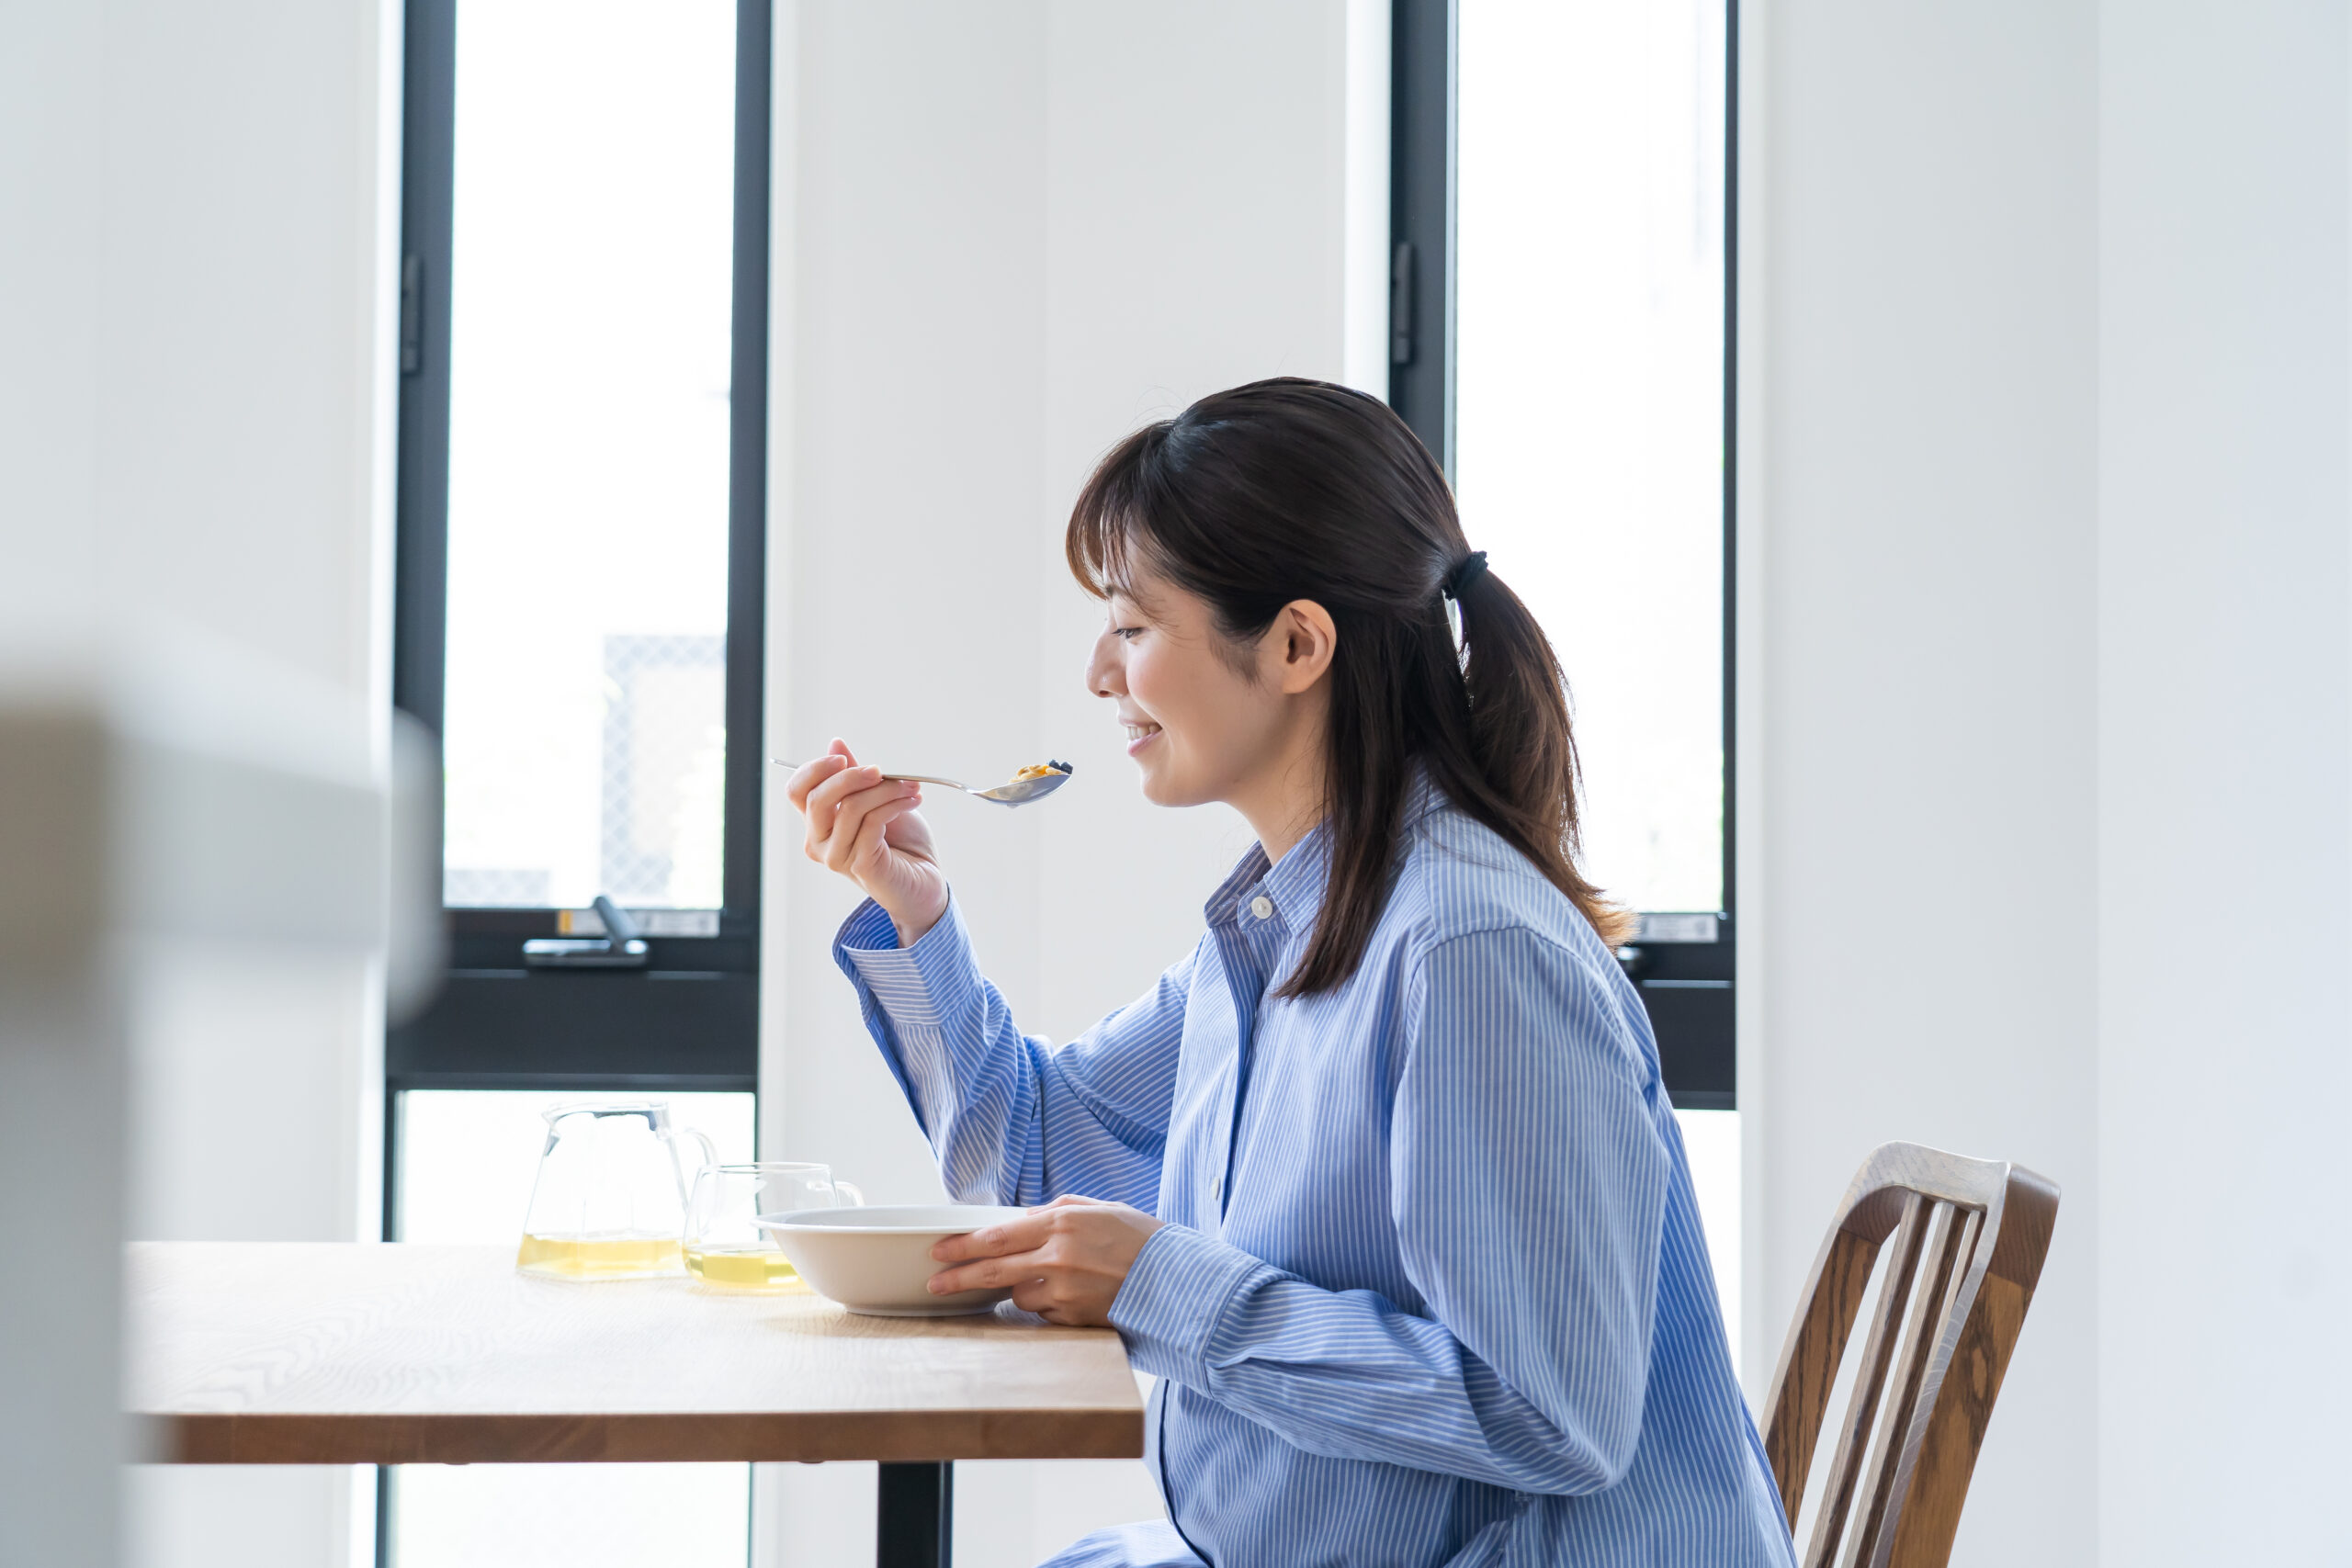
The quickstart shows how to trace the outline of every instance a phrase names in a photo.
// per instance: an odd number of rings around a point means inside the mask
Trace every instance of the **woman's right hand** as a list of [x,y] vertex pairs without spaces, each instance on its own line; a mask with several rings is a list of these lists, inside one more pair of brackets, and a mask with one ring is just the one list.
[[859,765],[848,746],[835,739],[825,754],[795,771],[786,785],[787,797],[806,820],[805,852],[810,859],[853,880],[892,918],[902,947],[911,946],[944,915],[948,901],[947,881],[936,862],[928,826],[916,810],[922,800],[920,784],[883,780],[879,768]]

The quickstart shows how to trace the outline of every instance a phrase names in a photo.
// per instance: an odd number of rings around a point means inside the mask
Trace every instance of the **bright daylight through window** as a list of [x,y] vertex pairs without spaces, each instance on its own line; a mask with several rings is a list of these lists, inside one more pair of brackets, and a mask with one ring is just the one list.
[[735,6],[731,0],[582,5],[545,0],[467,0],[458,9],[451,315],[447,660],[445,897],[451,906],[582,907],[603,892],[626,908],[720,907],[725,728]]
[[1586,857],[1592,874],[1614,898],[1644,911],[1717,911],[1723,902],[1724,11],[1722,3],[1532,6],[1463,0],[1459,22],[1455,484],[1468,531],[1546,627],[1570,676],[1587,793]]

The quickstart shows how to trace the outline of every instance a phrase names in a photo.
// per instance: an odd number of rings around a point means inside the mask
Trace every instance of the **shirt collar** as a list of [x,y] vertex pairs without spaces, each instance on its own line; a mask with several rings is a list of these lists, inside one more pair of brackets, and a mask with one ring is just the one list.
[[1281,861],[1263,872],[1263,893],[1272,903],[1286,930],[1302,933],[1311,929],[1322,901],[1329,871],[1329,833],[1328,820],[1314,827]]
[[1318,823],[1276,863],[1270,863],[1261,843],[1253,843],[1204,907],[1204,916],[1213,926],[1238,922],[1242,906],[1261,895],[1270,901],[1286,931],[1299,933],[1311,929],[1323,895],[1329,866],[1329,824]]
[[[1278,863],[1270,863],[1261,844],[1253,843],[1203,908],[1211,925],[1233,923],[1238,919],[1240,906],[1258,890],[1272,903],[1286,930],[1295,933],[1309,931],[1320,908],[1329,872],[1330,835],[1328,819],[1313,828]],[[1401,830],[1408,834],[1427,815],[1450,804],[1442,790],[1430,779],[1425,767],[1416,762],[1401,818]]]

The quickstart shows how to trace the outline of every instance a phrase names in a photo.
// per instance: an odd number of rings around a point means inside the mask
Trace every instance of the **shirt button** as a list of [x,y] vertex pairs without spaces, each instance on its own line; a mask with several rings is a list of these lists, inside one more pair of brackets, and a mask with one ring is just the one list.
[[1223,1179],[1221,1174],[1213,1179],[1212,1186],[1212,1199],[1221,1201],[1223,1194]]
[[1273,906],[1269,898],[1261,895],[1251,900],[1250,908],[1253,914],[1261,920],[1270,919],[1273,912]]

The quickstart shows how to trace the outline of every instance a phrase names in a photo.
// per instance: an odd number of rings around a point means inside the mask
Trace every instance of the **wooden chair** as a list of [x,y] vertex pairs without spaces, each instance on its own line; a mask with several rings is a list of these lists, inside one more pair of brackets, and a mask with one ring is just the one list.
[[1984,1431],[2047,1252],[2060,1196],[2056,1185],[2020,1166],[1966,1158],[1915,1145],[1887,1144],[1871,1153],[1849,1190],[1814,1266],[1775,1374],[1762,1436],[1787,1516],[1794,1529],[1849,1336],[1883,1246],[1892,1234],[1894,1247],[1846,1406],[1835,1425],[1835,1444],[1810,1543],[1799,1558],[1801,1568],[1944,1568]]

